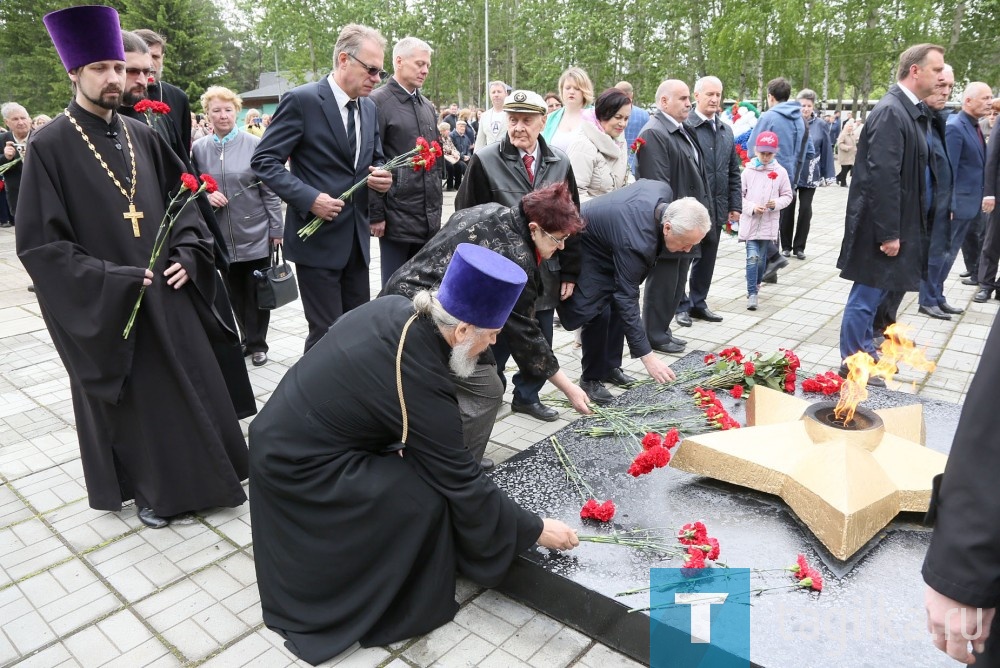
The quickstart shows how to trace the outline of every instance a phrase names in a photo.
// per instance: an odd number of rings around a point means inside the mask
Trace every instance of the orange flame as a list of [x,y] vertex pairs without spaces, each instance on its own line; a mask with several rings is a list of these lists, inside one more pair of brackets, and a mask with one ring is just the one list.
[[848,375],[841,389],[840,399],[834,410],[836,417],[845,424],[850,424],[859,403],[868,397],[867,384],[870,377],[880,377],[886,380],[891,380],[897,371],[900,362],[924,371],[933,371],[936,367],[935,363],[927,359],[923,349],[917,349],[908,335],[909,327],[896,323],[886,329],[885,338],[880,347],[880,358],[877,363],[869,354],[862,351],[852,355],[844,361],[848,369]]

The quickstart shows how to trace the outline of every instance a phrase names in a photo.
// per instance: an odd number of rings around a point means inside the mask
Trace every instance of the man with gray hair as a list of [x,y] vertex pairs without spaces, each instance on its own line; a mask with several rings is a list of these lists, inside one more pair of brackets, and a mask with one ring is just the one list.
[[714,323],[723,319],[708,308],[707,297],[712,283],[721,233],[727,221],[738,221],[742,208],[742,189],[739,157],[736,152],[732,127],[717,117],[722,108],[723,88],[722,81],[713,75],[697,79],[694,89],[695,104],[688,116],[686,123],[704,158],[710,204],[709,211],[713,224],[701,243],[701,256],[691,262],[688,294],[681,300],[676,317],[680,324],[691,324],[691,317]]
[[[369,198],[370,233],[379,240],[381,263],[381,284],[383,288],[394,272],[417,253],[441,227],[443,197],[442,182],[445,161],[432,170],[408,173],[392,192],[383,197]],[[419,92],[429,72],[433,50],[427,43],[415,37],[404,37],[393,47],[393,74],[384,85],[372,92],[370,98],[376,104],[378,129],[386,160],[411,151],[419,136],[431,141],[437,137],[436,116],[432,103]]]
[[484,112],[479,120],[479,125],[476,137],[475,146],[476,150],[500,141],[506,136],[507,126],[507,118],[506,113],[503,109],[504,101],[507,95],[508,86],[502,81],[497,80],[489,83],[489,92],[492,108]]
[[[27,146],[27,141],[32,129],[31,119],[26,109],[21,105],[15,102],[7,102],[0,107],[0,114],[7,131],[0,134],[0,144],[3,148],[3,154],[0,165],[6,164],[17,161],[15,165],[7,169],[3,176],[11,217],[15,216],[22,171],[22,164]],[[0,222],[0,227],[13,227],[13,222]]]
[[[299,289],[309,330],[305,343],[305,352],[318,342],[340,315],[370,300],[368,272],[371,237],[374,233],[369,223],[369,190],[385,194],[392,184],[392,174],[379,168],[385,162],[374,102],[367,99],[376,84],[388,77],[382,66],[386,41],[377,30],[357,24],[345,25],[335,44],[333,70],[327,78],[292,89],[282,97],[271,123],[251,159],[251,166],[259,178],[287,203],[284,244],[286,257],[297,264]],[[312,236],[301,238],[297,232],[317,217],[325,221]],[[368,176],[367,188],[358,189],[346,202],[339,195]],[[291,159],[290,171],[284,166]]]
[[607,392],[601,381],[617,372],[621,373],[623,344],[627,339],[631,357],[640,359],[651,377],[658,382],[672,380],[675,375],[655,353],[642,323],[639,301],[640,286],[655,265],[662,250],[677,252],[688,251],[702,239],[711,227],[708,209],[695,198],[687,197],[675,200],[670,186],[662,181],[642,179],[633,184],[583,203],[582,214],[586,223],[581,239],[582,257],[578,288],[557,310],[566,329],[581,328],[582,358],[581,386],[589,395]]

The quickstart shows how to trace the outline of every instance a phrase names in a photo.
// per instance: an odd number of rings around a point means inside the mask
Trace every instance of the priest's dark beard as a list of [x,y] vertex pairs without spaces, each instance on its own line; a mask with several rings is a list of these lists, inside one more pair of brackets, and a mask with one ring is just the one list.
[[[95,105],[102,108],[116,111],[121,104],[122,98],[122,90],[116,86],[109,86],[102,90],[100,95],[97,99],[90,97],[84,90],[83,94],[86,99]],[[113,99],[104,97],[111,94],[116,94]]]
[[142,88],[142,92],[137,94],[132,91],[125,91],[122,96],[122,105],[129,107],[134,107],[140,100],[146,99],[145,88]]
[[454,375],[460,378],[466,378],[470,376],[474,373],[478,359],[478,355],[471,355],[472,349],[478,337],[471,336],[461,343],[456,344],[451,351],[449,359],[449,365],[450,369]]

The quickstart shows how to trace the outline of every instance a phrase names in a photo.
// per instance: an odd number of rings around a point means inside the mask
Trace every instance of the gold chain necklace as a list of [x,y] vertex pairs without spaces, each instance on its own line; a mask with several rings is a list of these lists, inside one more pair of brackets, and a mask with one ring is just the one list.
[[122,128],[125,135],[131,161],[131,183],[130,192],[126,191],[82,128],[66,108],[63,113],[78,132],[108,175],[129,203],[129,211],[123,213],[123,218],[131,221],[134,237],[140,237],[139,220],[145,216],[141,211],[137,211],[134,204],[137,180],[135,155],[132,141],[125,122],[121,121]]

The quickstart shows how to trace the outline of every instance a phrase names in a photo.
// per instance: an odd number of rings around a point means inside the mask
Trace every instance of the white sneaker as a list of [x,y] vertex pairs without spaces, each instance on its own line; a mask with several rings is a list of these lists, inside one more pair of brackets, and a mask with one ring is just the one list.
[[758,304],[758,294],[748,295],[747,310],[753,311],[757,310]]

